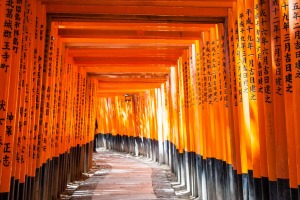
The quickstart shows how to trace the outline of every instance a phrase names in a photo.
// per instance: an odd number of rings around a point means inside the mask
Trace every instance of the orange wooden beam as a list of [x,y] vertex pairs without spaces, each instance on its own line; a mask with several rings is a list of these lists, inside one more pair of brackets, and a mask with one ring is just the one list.
[[160,87],[147,87],[149,88],[144,88],[138,89],[140,88],[128,89],[102,89],[97,91],[97,95],[98,97],[109,96],[116,96],[128,94],[132,94],[142,92],[153,89],[158,88]]
[[98,62],[98,61],[102,62],[111,61],[111,60],[116,61],[138,61],[146,62],[149,61],[150,65],[152,61],[156,62],[157,61],[176,61],[178,58],[178,56],[156,56],[156,55],[144,57],[142,55],[136,56],[121,57],[117,56],[113,57],[113,60],[111,56],[109,57],[103,57],[100,55],[97,57],[76,57],[72,59],[76,62],[74,63],[81,62],[86,62],[93,61]]
[[127,77],[129,78],[124,77],[114,78],[104,77],[100,75],[96,76],[91,76],[99,81],[99,84],[102,84],[104,82],[121,82],[125,84],[130,83],[162,83],[167,81],[167,78],[165,77],[159,77],[139,78],[135,78]]
[[171,0],[167,1],[163,0],[158,0],[154,1],[150,0],[143,0],[143,3],[139,0],[116,0],[118,1],[104,0],[100,1],[96,0],[91,0],[83,2],[84,1],[78,0],[44,0],[41,2],[48,5],[48,6],[52,4],[63,5],[63,4],[70,5],[75,5],[73,4],[82,5],[92,5],[113,6],[117,5],[122,6],[158,6],[179,7],[209,7],[213,8],[214,7],[231,8],[233,2],[237,2],[234,0],[204,0],[191,1],[189,0],[185,1]]
[[94,14],[89,14],[63,13],[52,13],[48,15],[51,21],[55,21],[60,23],[65,22],[110,22],[114,23],[115,22],[120,23],[118,22],[131,23],[133,22],[138,23],[161,23],[176,24],[180,23],[185,24],[210,24],[225,23],[225,17],[210,16],[206,17],[192,16],[188,16],[180,15],[176,16],[160,15],[140,15],[118,14],[100,14],[102,13]]
[[78,5],[70,4],[67,5],[63,4],[60,5],[56,4],[47,4],[47,13],[58,13],[93,14],[112,14],[135,15],[151,15],[174,16],[184,16],[207,17],[226,17],[228,13],[228,8],[226,7],[182,7],[160,6],[122,6],[100,5],[84,5],[76,4]]
[[83,57],[87,58],[94,57],[133,57],[152,57],[156,56],[161,57],[179,57],[182,53],[183,48],[179,49],[168,49],[148,48],[133,48],[135,49],[129,48],[118,48],[112,49],[92,48],[94,49],[86,48],[78,48],[76,49],[70,49],[69,52],[69,56],[76,58],[77,57]]
[[170,71],[170,65],[146,65],[148,64],[140,65],[135,65],[137,66],[131,65],[109,65],[105,64],[107,65],[96,66],[98,67],[91,67],[90,65],[86,65],[89,67],[85,67],[85,69],[88,73],[92,73],[99,74],[104,73],[104,74],[108,73],[112,74],[113,73],[169,73]]
[[113,30],[93,30],[87,29],[89,30],[77,29],[62,29],[64,30],[59,30],[59,35],[63,38],[77,37],[80,38],[109,38],[142,39],[164,38],[173,39],[183,39],[181,38],[189,39],[193,39],[195,40],[200,38],[202,32],[207,30],[208,29],[203,29],[203,31],[153,31],[133,30],[121,30],[117,31]]
[[95,22],[70,22],[66,21],[68,22],[60,22],[59,28],[60,30],[69,29],[74,29],[95,30],[131,30],[152,31],[203,31],[207,30],[207,31],[215,26],[215,24],[204,24],[182,23],[173,23],[151,22],[141,22],[137,23],[129,22]]
[[147,47],[152,46],[164,48],[167,47],[173,47],[190,46],[196,40],[178,39],[121,39],[99,38],[61,38],[61,41],[66,44],[65,45],[70,47],[74,47],[78,46],[83,47],[87,46],[91,48],[96,47],[112,48],[121,47]]
[[78,55],[84,55],[84,56],[92,54],[100,54],[104,55],[109,54],[107,55],[116,54],[128,54],[126,55],[133,54],[133,55],[140,54],[150,54],[163,54],[161,55],[168,54],[172,54],[181,55],[183,50],[187,48],[183,47],[174,47],[170,48],[150,47],[146,48],[142,47],[144,48],[69,48],[68,51],[68,55],[75,57],[78,57]]
[[120,82],[119,81],[115,82],[111,81],[112,82],[100,82],[99,80],[98,89],[99,90],[116,90],[120,89],[123,90],[138,89],[143,89],[156,88],[161,86],[161,83],[153,83],[137,82],[131,83],[133,82],[124,82],[123,84]]
[[124,94],[129,94],[141,92],[146,91],[152,89],[159,88],[159,86],[148,86],[144,88],[125,88],[109,89],[104,89],[102,88],[97,90],[97,95],[106,94],[119,94],[117,95]]
[[[138,93],[148,91],[146,90],[136,90],[138,89],[134,90],[120,91],[117,90],[113,91],[101,91],[96,94],[96,97],[100,98],[107,97],[105,98],[110,97],[114,97],[119,96],[117,97],[128,95],[128,94],[133,95]],[[156,88],[152,88],[148,90],[154,89]]]
[[108,59],[104,60],[77,60],[76,59],[75,64],[79,66],[99,65],[107,64],[114,65],[126,64],[127,65],[141,65],[145,64],[145,65],[149,64],[166,65],[172,66],[177,64],[177,61],[175,60],[149,60],[151,59],[147,60],[142,59],[138,60],[120,59],[116,60],[112,59]]

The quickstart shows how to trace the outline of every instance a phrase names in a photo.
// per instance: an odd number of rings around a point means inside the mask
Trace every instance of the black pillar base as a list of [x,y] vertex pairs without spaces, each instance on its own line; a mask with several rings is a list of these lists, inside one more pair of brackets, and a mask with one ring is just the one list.
[[255,199],[259,200],[263,199],[263,195],[262,184],[262,179],[258,178],[254,178],[254,187]]
[[9,200],[9,198],[10,194],[8,193],[0,193],[0,200]]
[[294,188],[293,188],[289,191],[291,191],[291,199],[294,200],[294,199],[297,200],[298,199],[299,200],[300,198],[300,185],[298,189]]
[[276,181],[269,181],[269,189],[270,191],[269,196],[270,194],[269,198],[272,199],[276,199],[278,198],[278,194],[277,183]]

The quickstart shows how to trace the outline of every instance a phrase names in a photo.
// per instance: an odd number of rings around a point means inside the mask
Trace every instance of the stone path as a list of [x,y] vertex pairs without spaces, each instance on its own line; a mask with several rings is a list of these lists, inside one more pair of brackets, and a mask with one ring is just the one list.
[[141,199],[148,200],[157,199],[154,193],[152,186],[152,178],[151,180],[152,171],[150,167],[135,159],[128,155],[116,153],[116,152],[103,151],[100,155],[102,160],[112,167],[111,171],[109,173],[104,180],[99,182],[93,194],[93,199],[108,199],[106,200],[115,199],[126,199],[130,200]]
[[69,184],[67,190],[61,197],[61,199],[76,199],[115,200],[149,200],[158,199],[162,200],[173,199],[191,199],[187,197],[179,197],[175,195],[175,192],[171,185],[171,180],[175,180],[175,176],[170,171],[168,167],[164,165],[161,166],[151,160],[151,159],[143,157],[135,157],[128,154],[105,150],[103,149],[98,149],[93,158],[93,167],[88,174],[84,174],[85,180],[79,181]]

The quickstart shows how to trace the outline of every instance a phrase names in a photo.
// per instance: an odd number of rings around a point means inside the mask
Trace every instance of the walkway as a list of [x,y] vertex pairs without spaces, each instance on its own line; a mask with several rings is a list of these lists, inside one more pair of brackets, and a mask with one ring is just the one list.
[[84,181],[80,181],[70,184],[69,185],[66,193],[62,195],[62,199],[77,199],[126,200],[142,200],[165,199],[178,199],[175,194],[174,190],[171,186],[170,179],[175,177],[166,166],[159,166],[158,164],[147,158],[141,157],[135,157],[130,155],[108,150],[98,149],[98,152],[94,154],[94,163],[93,167],[88,174],[84,175],[88,178]]
[[111,171],[109,173],[106,177],[104,181],[99,182],[94,192],[93,199],[131,199],[129,200],[138,199],[157,199],[154,193],[152,186],[152,181],[151,177],[152,171],[150,167],[134,159],[130,156],[106,151],[98,155],[103,160],[112,167]]

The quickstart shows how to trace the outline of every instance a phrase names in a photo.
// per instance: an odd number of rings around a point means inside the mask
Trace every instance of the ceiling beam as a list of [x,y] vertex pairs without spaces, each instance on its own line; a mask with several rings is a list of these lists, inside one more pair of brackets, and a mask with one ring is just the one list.
[[123,6],[115,5],[117,6],[105,5],[92,5],[70,4],[50,4],[46,6],[47,13],[59,13],[82,14],[111,14],[134,15],[148,15],[169,16],[173,16],[208,17],[226,17],[228,14],[228,8],[218,7],[182,7],[160,6]]
[[159,48],[178,47],[188,47],[196,41],[197,40],[179,39],[128,39],[120,38],[116,39],[112,38],[61,38],[61,40],[64,44],[66,47],[70,48],[74,47],[87,48],[130,48],[155,47]]
[[132,30],[121,30],[117,31],[113,30],[93,30],[87,29],[89,30],[73,29],[62,29],[57,33],[63,38],[75,38],[73,37],[82,38],[114,38],[118,39],[122,38],[129,39],[152,39],[156,38],[173,39],[191,39],[195,40],[200,38],[202,32],[204,31],[208,31],[210,29],[203,29],[203,31],[154,31]]
[[141,65],[145,64],[145,65],[149,64],[160,65],[167,65],[172,66],[177,65],[177,61],[169,60],[158,60],[154,61],[148,60],[116,60],[110,59],[112,60],[81,60],[75,61],[75,64],[79,66],[100,65],[108,64],[113,65],[119,65],[123,64],[128,65]]
[[[102,53],[78,54],[73,54],[69,56],[71,56],[75,59],[73,60],[79,60],[76,58],[92,58],[90,59],[97,58],[116,58],[114,59],[123,58],[133,58],[131,57],[140,58],[157,58],[174,59],[178,58],[178,57],[183,54],[170,54],[156,53],[150,54],[152,53],[139,54],[125,53],[125,51],[123,54],[121,50],[119,54],[114,53],[108,54],[110,53]],[[141,49],[142,51],[144,50],[142,49]]]
[[97,87],[97,93],[103,93],[122,92],[132,92],[143,91],[156,88],[160,88],[162,83],[153,83],[137,82],[131,83],[133,82],[99,82],[98,86]]
[[136,67],[130,66],[122,67],[118,67],[111,65],[113,67],[88,67],[90,66],[85,67],[87,73],[92,74],[98,74],[117,73],[121,73],[125,74],[132,73],[170,73],[170,67]]
[[144,1],[136,0],[129,0],[131,1],[125,0],[100,0],[102,1],[96,0],[83,1],[81,0],[42,0],[42,3],[48,5],[54,4],[59,5],[92,5],[113,6],[117,6],[115,5],[122,6],[157,6],[178,7],[214,7],[231,8],[233,2],[237,2],[234,0],[193,0],[184,0],[180,1],[176,0],[142,0]]
[[[92,57],[101,55],[104,57],[116,56],[117,55],[121,57],[136,56],[143,56],[141,55],[147,56],[151,56],[156,55],[160,56],[169,55],[182,55],[183,50],[187,48],[183,47],[175,48],[177,47],[169,48],[168,48],[146,47],[148,48],[68,48],[68,55],[74,57]],[[142,54],[140,53],[143,52]]]
[[[114,78],[101,76],[93,75],[91,77],[96,79],[98,80],[100,84],[104,82],[119,82],[123,84],[134,83],[140,83],[138,84],[145,83],[163,83],[167,81],[167,78],[165,77],[149,77],[145,78],[129,77],[118,77]],[[129,75],[130,77],[130,74]]]
[[202,31],[206,30],[210,28],[214,28],[216,24],[196,24],[190,23],[192,24],[184,23],[176,23],[148,22],[141,22],[137,23],[131,22],[107,22],[103,21],[105,22],[60,22],[59,25],[59,29],[80,29],[89,30],[87,29],[96,30],[127,30],[160,31]]
[[58,13],[47,13],[48,17],[51,21],[64,22],[114,22],[121,23],[119,22],[130,23],[150,23],[148,22],[155,23],[161,23],[176,24],[180,23],[185,24],[210,24],[223,23],[226,17],[221,17],[213,16],[209,17],[185,16],[171,16],[145,15],[136,15],[130,14],[132,15],[116,14],[89,14],[71,13],[67,13],[62,12]]
[[96,96],[99,98],[103,97],[107,97],[124,96],[128,94],[132,94],[130,95],[136,94],[142,92],[149,91],[147,90],[156,89],[154,88],[151,88],[147,89],[136,89],[120,90],[106,90],[98,91]]

